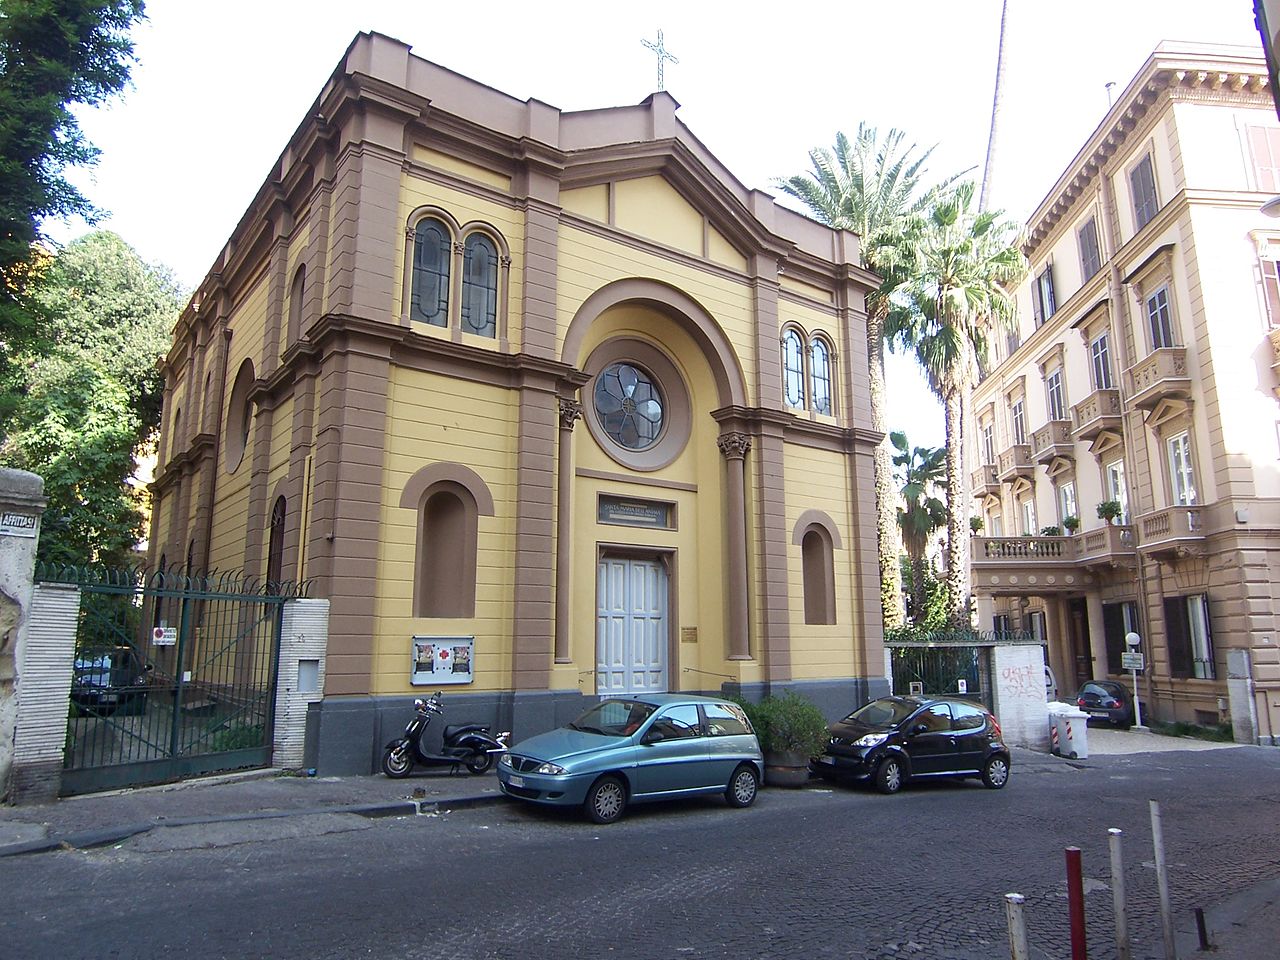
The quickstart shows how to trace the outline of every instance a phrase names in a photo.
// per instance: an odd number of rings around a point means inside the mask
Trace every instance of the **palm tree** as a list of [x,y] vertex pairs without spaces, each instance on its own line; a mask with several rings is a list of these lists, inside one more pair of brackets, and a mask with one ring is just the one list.
[[945,448],[909,447],[905,433],[897,430],[890,434],[891,442],[898,452],[892,459],[899,472],[901,503],[897,510],[897,521],[910,562],[912,576],[910,608],[913,622],[919,627],[926,608],[926,551],[930,538],[947,523],[946,505],[932,493],[945,478]]
[[[896,252],[912,223],[925,213],[941,191],[958,179],[954,176],[927,190],[921,185],[931,148],[917,154],[917,145],[904,143],[905,134],[892,128],[881,142],[876,129],[861,123],[852,142],[844,133],[836,133],[834,152],[820,147],[809,152],[812,171],[775,181],[777,187],[803,202],[818,220],[834,227],[851,230],[860,236],[861,265],[881,276],[881,286],[867,297],[867,343],[871,428],[886,433],[884,366],[884,345],[897,331],[886,327],[892,293],[902,285],[907,276],[895,267],[903,260]],[[874,481],[877,505],[878,556],[885,627],[901,626],[903,615],[891,458],[887,439],[875,450]]]
[[946,426],[946,486],[948,510],[948,545],[947,574],[949,618],[953,626],[969,627],[968,475],[965,469],[964,417],[985,356],[990,332],[1011,326],[1017,314],[1011,291],[1027,272],[1027,262],[1019,247],[1018,228],[998,211],[973,211],[974,185],[965,182],[934,205],[914,236],[908,236],[901,247],[903,260],[911,260],[912,282],[896,301],[894,321],[905,326],[930,386],[944,403]]

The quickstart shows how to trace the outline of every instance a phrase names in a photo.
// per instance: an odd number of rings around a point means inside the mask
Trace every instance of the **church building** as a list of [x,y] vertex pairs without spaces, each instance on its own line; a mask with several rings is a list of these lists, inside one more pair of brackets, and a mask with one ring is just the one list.
[[307,755],[321,773],[368,773],[422,691],[444,690],[449,719],[492,722],[522,738],[565,722],[599,696],[664,691],[758,696],[795,689],[835,716],[887,691],[876,556],[872,454],[880,435],[870,431],[864,298],[877,279],[859,266],[858,237],[817,223],[742,185],[677,118],[678,102],[662,91],[633,106],[571,112],[511,97],[413,55],[403,42],[367,32],[354,39],[182,314],[163,368],[166,393],[151,542],[152,564],[239,571],[270,583],[298,580],[331,604],[320,692],[307,717]]

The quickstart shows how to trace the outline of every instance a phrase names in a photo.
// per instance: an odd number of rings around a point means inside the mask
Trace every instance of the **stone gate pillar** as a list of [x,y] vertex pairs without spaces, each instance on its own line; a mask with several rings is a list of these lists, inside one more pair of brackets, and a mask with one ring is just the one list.
[[30,617],[35,557],[41,517],[47,502],[43,494],[43,478],[31,473],[0,467],[0,798],[9,799],[9,784],[18,711],[19,653],[21,638]]

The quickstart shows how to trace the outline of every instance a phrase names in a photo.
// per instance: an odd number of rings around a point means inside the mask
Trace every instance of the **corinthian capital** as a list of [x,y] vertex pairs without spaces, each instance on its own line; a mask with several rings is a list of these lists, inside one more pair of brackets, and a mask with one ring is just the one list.
[[582,416],[582,407],[580,402],[574,399],[558,398],[560,425],[562,430],[572,430],[576,420]]
[[717,443],[722,454],[728,459],[744,459],[751,446],[751,439],[747,434],[739,432],[729,432],[718,437]]

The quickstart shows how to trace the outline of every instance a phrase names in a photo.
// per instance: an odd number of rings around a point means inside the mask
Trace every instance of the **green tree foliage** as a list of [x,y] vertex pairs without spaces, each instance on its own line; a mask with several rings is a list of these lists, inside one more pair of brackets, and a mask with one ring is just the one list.
[[11,393],[12,414],[7,418],[0,458],[6,464],[43,475],[49,500],[39,547],[40,559],[72,563],[99,562],[114,564],[124,563],[143,532],[142,494],[130,483],[138,453],[154,440],[159,423],[162,385],[156,365],[167,348],[170,331],[181,305],[181,292],[166,270],[147,265],[114,233],[96,232],[71,243],[48,264],[31,299],[39,305],[36,337],[17,355]]
[[[0,379],[9,379],[18,354],[24,352],[38,335],[35,308],[28,298],[40,279],[39,255],[32,246],[40,237],[40,222],[47,217],[93,216],[94,208],[64,175],[68,167],[95,163],[98,151],[84,137],[70,108],[76,105],[98,105],[124,88],[134,59],[128,30],[144,16],[142,0],[0,0],[0,359]],[[12,409],[0,405],[0,420]]]
[[913,624],[919,628],[927,607],[926,591],[928,571],[927,549],[930,538],[947,523],[947,507],[934,493],[945,477],[945,448],[910,447],[904,432],[894,431],[889,435],[896,452],[892,460],[900,486],[900,505],[897,511],[897,520],[911,568],[909,610]]

